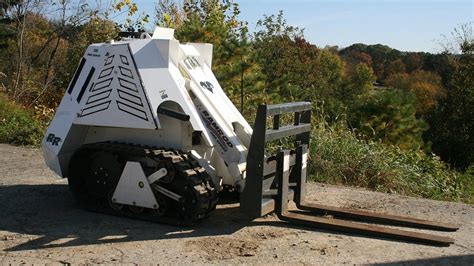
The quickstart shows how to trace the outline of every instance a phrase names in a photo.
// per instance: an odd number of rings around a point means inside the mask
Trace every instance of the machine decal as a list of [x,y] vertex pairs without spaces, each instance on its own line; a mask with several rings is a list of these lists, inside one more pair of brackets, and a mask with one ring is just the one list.
[[[140,83],[142,92],[143,92],[143,96],[147,104],[149,112],[150,112],[151,118],[150,118],[153,122],[156,128],[158,128],[158,124],[156,120],[153,117],[153,113],[146,91],[143,87],[143,81],[141,77],[135,61],[133,57],[130,57],[133,64],[133,66],[137,74],[137,77]],[[127,45],[127,48],[130,55],[132,53],[130,47],[130,45]],[[128,64],[128,59],[127,62]],[[123,64],[123,61],[122,62]]]
[[112,89],[109,89],[90,96],[87,101],[86,104],[91,104],[105,99],[109,98],[109,97],[111,93]]
[[152,116],[152,111],[147,112],[145,92],[141,89],[139,80],[137,79],[138,73],[134,73],[134,69],[130,64],[131,60],[129,55],[120,51],[111,52],[107,52],[104,62],[99,74],[94,83],[90,87],[87,100],[78,116],[83,117],[101,112],[107,110],[115,104],[116,108],[120,111],[132,116],[149,122]]
[[126,65],[128,66],[129,64],[129,62],[126,56],[122,55],[120,55],[121,62]]
[[82,58],[80,63],[74,75],[67,92],[69,93],[67,94],[71,94],[79,76],[82,71],[83,67],[87,60],[84,58]]
[[51,133],[49,133],[46,139],[46,143],[47,142],[51,143],[51,145],[56,146],[58,146],[58,144],[61,140],[61,138],[60,137],[56,137],[55,134]]
[[184,63],[188,69],[193,69],[200,66],[199,62],[193,57],[189,56],[184,59]]
[[87,56],[98,57],[100,57],[100,54],[97,52],[100,51],[96,48],[94,48],[92,53],[87,53]]
[[162,100],[168,98],[168,96],[166,92],[166,90],[160,90],[159,93],[160,91],[161,98]]
[[211,134],[216,140],[219,145],[224,151],[225,152],[230,148],[234,147],[232,143],[212,117],[206,110],[205,110],[201,112],[202,116],[207,128],[211,129]]
[[148,121],[148,118],[146,112],[131,105],[121,101],[117,101],[117,105],[118,109],[131,115]]
[[100,79],[101,78],[109,76],[112,72],[114,67],[113,66],[102,70],[100,73],[98,78]]
[[213,90],[214,86],[208,81],[201,81],[200,83],[201,87],[208,90],[212,93],[213,93]]
[[120,99],[116,101],[118,109],[135,117],[140,118],[147,121],[149,120],[147,114],[144,110],[144,106],[137,84],[126,78],[133,79],[133,74],[131,69],[122,65],[128,64],[128,60],[124,60],[123,58],[127,58],[123,55],[120,55],[121,61],[120,59],[121,66],[119,66],[121,77],[119,77],[119,81],[120,87],[118,90],[118,95]]
[[113,55],[109,56],[109,54],[107,51],[106,56],[108,56],[105,61],[104,67],[105,66],[110,65],[112,62],[115,55]]
[[126,80],[119,77],[118,79],[119,83],[119,85],[123,88],[136,92],[138,92],[138,89],[136,84]]
[[125,101],[138,106],[142,107],[144,106],[142,101],[140,97],[137,96],[123,90],[119,89],[118,90],[119,98]]
[[81,90],[78,95],[76,100],[77,100],[78,104],[80,102],[84,94],[95,71],[95,69],[96,68],[92,67],[81,89]]
[[114,78],[108,78],[110,79],[105,79],[99,82],[95,83],[95,85],[90,87],[92,88],[89,90],[92,92],[101,90],[109,87],[113,79]]
[[78,117],[82,117],[97,113],[101,111],[107,110],[109,108],[111,101],[109,100],[110,101],[100,102],[98,103],[93,105],[89,105],[88,107],[83,109],[79,115],[78,113]]

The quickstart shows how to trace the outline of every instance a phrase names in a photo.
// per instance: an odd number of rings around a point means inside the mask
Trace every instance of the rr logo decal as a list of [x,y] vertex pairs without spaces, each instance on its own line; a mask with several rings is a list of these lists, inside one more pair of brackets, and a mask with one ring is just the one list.
[[50,133],[47,137],[46,140],[46,142],[50,142],[52,146],[58,146],[58,144],[61,140],[61,138],[60,137],[56,137],[55,134]]

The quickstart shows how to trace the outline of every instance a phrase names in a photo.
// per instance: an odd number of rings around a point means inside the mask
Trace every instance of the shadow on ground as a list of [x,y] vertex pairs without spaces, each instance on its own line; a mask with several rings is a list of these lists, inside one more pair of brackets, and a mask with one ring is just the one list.
[[2,214],[0,221],[0,230],[15,233],[41,236],[5,250],[12,251],[96,244],[133,241],[153,240],[202,236],[229,235],[248,225],[249,221],[240,215],[238,206],[221,206],[213,213],[212,218],[192,227],[181,227],[157,224],[150,222],[96,213],[83,210],[76,204],[70,193],[67,185],[63,184],[57,185],[24,185],[0,186],[0,207]]
[[474,255],[460,255],[458,256],[449,256],[434,258],[425,259],[421,259],[402,261],[393,262],[389,263],[385,263],[375,264],[381,266],[389,266],[404,265],[409,266],[414,265],[412,266],[429,265],[474,265]]
[[[219,236],[232,234],[247,226],[274,226],[286,228],[296,228],[322,232],[329,232],[325,230],[298,226],[274,220],[250,221],[241,214],[237,203],[220,205],[210,218],[192,227],[179,227],[160,224],[86,211],[80,208],[73,199],[66,184],[49,184],[47,185],[24,185],[0,186],[0,207],[2,214],[0,221],[0,230],[14,233],[31,235],[35,236],[25,242],[6,249],[3,251],[13,251],[60,247],[67,247],[85,245],[137,241],[155,240],[177,238],[187,238],[203,236]],[[337,234],[354,236],[354,234],[337,232]]]

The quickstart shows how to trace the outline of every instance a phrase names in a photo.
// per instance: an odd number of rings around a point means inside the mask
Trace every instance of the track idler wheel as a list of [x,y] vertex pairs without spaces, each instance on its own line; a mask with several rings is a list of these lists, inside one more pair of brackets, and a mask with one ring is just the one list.
[[108,194],[107,199],[108,204],[110,208],[116,211],[121,211],[123,209],[124,205],[119,203],[116,203],[113,197],[115,190],[116,189],[111,189]]

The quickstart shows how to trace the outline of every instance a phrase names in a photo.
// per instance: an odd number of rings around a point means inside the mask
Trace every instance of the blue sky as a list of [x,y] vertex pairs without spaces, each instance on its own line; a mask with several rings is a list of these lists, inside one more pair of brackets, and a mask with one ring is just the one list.
[[[326,45],[337,45],[343,48],[354,43],[361,43],[372,44],[381,43],[403,51],[418,51],[437,52],[441,50],[439,43],[442,34],[448,34],[459,24],[474,21],[474,0],[461,0],[443,1],[435,0],[431,1],[425,0],[338,0],[334,1],[324,0],[254,0],[236,0],[241,10],[240,18],[248,22],[251,32],[255,29],[256,22],[265,14],[270,15],[283,9],[288,24],[304,28],[305,37],[308,41],[322,47]],[[140,10],[153,15],[154,1],[148,0],[135,0]]]

